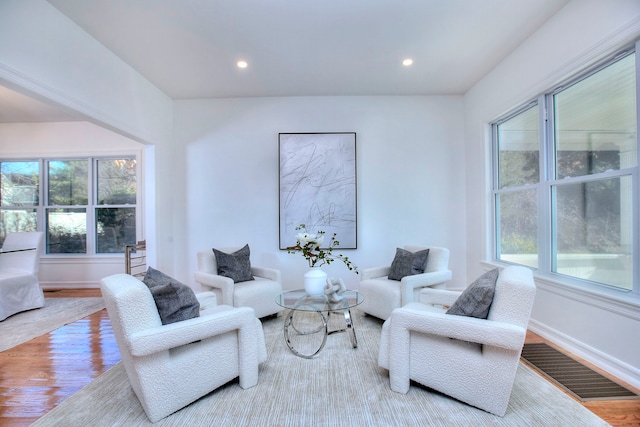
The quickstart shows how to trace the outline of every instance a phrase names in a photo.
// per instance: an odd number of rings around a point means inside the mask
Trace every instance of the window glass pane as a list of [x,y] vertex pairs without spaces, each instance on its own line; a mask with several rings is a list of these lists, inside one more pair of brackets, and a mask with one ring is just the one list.
[[502,123],[497,126],[499,162],[498,177],[499,188],[538,183],[539,179],[539,147],[538,116],[538,106],[536,105]]
[[566,89],[554,96],[556,171],[556,178],[581,176],[636,166],[636,138],[637,128],[636,105],[635,54],[632,54]]
[[47,209],[46,232],[47,240],[47,253],[86,253],[86,209],[58,208],[60,209]]
[[555,258],[556,272],[609,285],[632,290],[632,197],[631,176],[610,179],[563,185],[554,187],[555,203],[555,231],[556,251]]
[[98,205],[108,204],[112,205],[131,204],[136,204],[136,163],[135,159],[107,159],[107,160],[97,160]]
[[2,209],[4,210],[0,210],[0,246],[3,242],[8,232],[24,232],[37,231],[37,216],[36,209],[12,210]]
[[136,242],[135,213],[135,208],[98,208],[96,212],[97,242],[97,253],[124,253],[125,246],[137,243]]
[[499,249],[498,259],[537,268],[538,266],[537,235],[537,205],[536,190],[526,190],[500,194],[497,197],[496,206],[499,213]]
[[88,202],[88,160],[69,160],[61,161],[49,161],[48,176],[48,205],[86,205]]
[[37,206],[39,202],[39,162],[17,162],[0,162],[0,180],[1,184],[0,199],[1,206]]

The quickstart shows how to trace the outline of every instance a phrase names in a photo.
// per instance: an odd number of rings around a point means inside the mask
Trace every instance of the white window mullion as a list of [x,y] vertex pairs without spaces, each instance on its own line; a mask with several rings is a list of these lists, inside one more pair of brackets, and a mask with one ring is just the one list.
[[538,235],[539,271],[547,272],[551,270],[552,250],[552,243],[551,204],[551,191],[549,183],[550,177],[553,172],[550,168],[550,156],[553,156],[553,150],[551,146],[553,140],[552,129],[553,115],[547,97],[542,95],[537,99],[540,106],[539,123],[540,157],[540,178],[538,186]]
[[[640,252],[640,238],[639,234],[640,226],[640,177],[638,171],[640,167],[638,164],[637,154],[640,150],[640,59],[640,55],[636,54],[635,62],[636,80],[636,118],[638,125],[635,144],[636,142],[635,160],[627,156],[626,161],[634,160],[635,169],[632,173],[632,184],[634,191],[632,193],[632,223],[634,232],[632,232],[632,253],[634,256],[632,272],[633,278],[633,291],[636,295],[640,295],[640,263],[638,259]],[[640,52],[640,39],[635,44],[635,52]]]
[[498,124],[492,124],[492,159],[494,167],[492,169],[492,175],[491,210],[493,214],[493,220],[491,220],[493,241],[491,246],[492,252],[491,259],[498,259],[500,252],[500,238],[499,234],[500,228],[500,213],[497,202],[497,198],[499,197],[498,184],[498,167],[499,160],[498,137]]
[[96,255],[96,222],[95,213],[96,195],[95,195],[97,182],[96,177],[96,158],[88,158],[88,183],[87,187],[88,191],[87,197],[86,216],[87,227],[86,240],[87,255]]

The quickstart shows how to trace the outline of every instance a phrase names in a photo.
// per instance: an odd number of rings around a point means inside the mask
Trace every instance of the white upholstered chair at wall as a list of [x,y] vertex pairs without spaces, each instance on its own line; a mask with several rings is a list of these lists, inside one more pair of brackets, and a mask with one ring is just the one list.
[[[233,279],[218,274],[218,266],[215,255],[212,249],[199,251],[197,255],[198,271],[195,272],[195,279],[205,290],[214,292],[218,299],[219,303],[237,307],[249,306],[255,310],[256,316],[260,318],[278,313],[283,308],[275,303],[276,298],[282,291],[282,284],[281,273],[278,269],[250,266],[250,272],[254,279],[235,283]],[[230,254],[242,249],[238,247],[231,248],[220,248],[220,251]]]
[[458,299],[460,292],[435,289],[422,290],[419,301],[395,310],[383,325],[378,362],[379,366],[389,370],[390,386],[392,390],[403,394],[409,391],[411,380],[484,410],[502,417],[506,412],[517,370],[535,295],[535,286],[531,270],[521,266],[509,266],[498,274],[492,301],[486,319],[459,315],[446,314],[446,309]]
[[451,280],[452,274],[448,267],[450,253],[448,249],[440,247],[407,245],[404,250],[415,253],[429,249],[426,264],[423,268],[423,273],[406,276],[399,280],[391,280],[389,277],[391,266],[378,267],[362,269],[359,287],[359,291],[364,297],[364,302],[358,307],[361,311],[384,320],[388,318],[393,310],[416,300],[421,290],[426,287],[444,288],[447,281]]
[[2,247],[3,252],[0,256],[0,321],[16,313],[45,306],[45,298],[39,283],[39,263],[44,241],[43,232],[14,232],[7,234]]
[[250,307],[236,308],[217,304],[215,295],[209,291],[196,294],[200,306],[199,317],[163,324],[151,291],[143,282],[130,275],[118,274],[102,279],[100,283],[102,293],[126,372],[131,385],[149,419],[156,422],[234,379],[239,377],[239,386],[244,389],[255,386],[258,382],[259,364],[265,361],[267,356],[263,328]]

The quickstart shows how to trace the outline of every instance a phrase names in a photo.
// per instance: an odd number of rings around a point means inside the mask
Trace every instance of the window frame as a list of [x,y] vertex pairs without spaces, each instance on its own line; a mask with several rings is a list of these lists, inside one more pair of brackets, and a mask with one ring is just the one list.
[[[511,265],[516,263],[500,259],[500,213],[497,205],[498,195],[532,188],[536,188],[538,195],[537,223],[538,267],[533,269],[538,276],[556,283],[565,284],[573,288],[626,298],[640,299],[640,268],[637,259],[640,253],[640,193],[639,178],[640,162],[636,160],[636,166],[576,177],[555,178],[555,129],[553,104],[555,95],[604,69],[627,56],[635,53],[636,97],[636,156],[640,149],[640,48],[639,40],[633,47],[628,47],[611,56],[606,60],[546,91],[490,123],[491,127],[491,185],[490,198],[492,221],[492,226],[490,239],[491,261],[496,264]],[[631,290],[554,272],[555,258],[555,242],[553,218],[553,188],[562,185],[604,180],[630,176],[632,188],[631,197],[632,248],[631,252],[634,257],[632,264],[632,281]],[[498,126],[537,104],[539,108],[539,144],[540,178],[538,183],[511,187],[499,188],[499,149]]]
[[[144,211],[142,202],[144,193],[143,166],[141,159],[141,153],[136,151],[124,151],[126,152],[100,155],[42,156],[12,158],[8,157],[0,158],[0,162],[38,162],[40,168],[38,190],[39,204],[32,207],[36,210],[37,221],[36,230],[46,233],[47,213],[48,209],[65,208],[73,209],[78,208],[86,209],[87,236],[86,241],[86,252],[80,253],[48,253],[45,246],[41,257],[52,258],[88,258],[95,257],[104,258],[124,256],[124,252],[110,253],[97,253],[97,226],[96,209],[101,208],[124,207],[135,208],[135,220],[136,234],[135,241],[144,240]],[[136,203],[132,205],[99,205],[97,198],[97,161],[102,160],[113,160],[115,159],[132,159],[136,161]],[[48,172],[49,162],[71,160],[87,160],[87,180],[88,192],[86,205],[49,205],[48,186]],[[13,210],[22,209],[28,207],[0,207],[0,209]]]

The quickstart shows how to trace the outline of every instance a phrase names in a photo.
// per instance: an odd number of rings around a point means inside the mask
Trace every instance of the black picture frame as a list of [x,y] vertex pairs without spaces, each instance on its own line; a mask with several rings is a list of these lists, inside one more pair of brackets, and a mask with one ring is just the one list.
[[305,223],[307,232],[314,233],[320,230],[326,232],[327,240],[335,233],[341,249],[357,249],[357,197],[356,132],[328,132],[326,133],[279,133],[279,248],[283,249],[295,245],[297,232],[294,228]]

